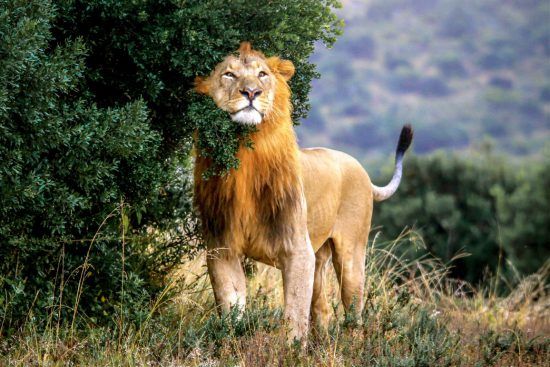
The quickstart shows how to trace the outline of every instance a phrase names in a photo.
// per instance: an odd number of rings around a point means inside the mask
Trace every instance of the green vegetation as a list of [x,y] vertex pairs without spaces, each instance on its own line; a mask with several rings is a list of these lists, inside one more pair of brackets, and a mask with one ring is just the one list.
[[201,156],[209,158],[212,163],[208,170],[203,174],[205,179],[215,175],[224,175],[231,169],[238,169],[239,165],[239,161],[236,157],[238,150],[241,145],[252,148],[252,142],[249,137],[249,134],[256,130],[253,126],[248,126],[233,123],[225,111],[218,108],[211,97],[203,95],[199,95],[196,91],[190,92],[189,105],[187,112],[186,119],[196,128],[197,134],[197,140],[196,149],[200,152]]
[[376,205],[373,224],[382,226],[382,238],[394,238],[406,227],[412,227],[424,238],[427,252],[447,262],[461,253],[471,254],[453,262],[452,277],[475,283],[482,281],[483,277],[500,272],[509,276],[534,273],[548,260],[550,237],[550,194],[547,189],[550,185],[550,151],[546,151],[544,162],[519,166],[503,158],[496,157],[489,153],[475,157],[466,158],[455,155],[448,156],[442,152],[426,157],[414,157],[406,161],[403,182],[395,196],[386,202]]
[[[548,229],[550,204],[547,192],[548,146],[550,111],[547,96],[549,66],[548,62],[550,33],[547,20],[549,9],[545,1],[535,0],[526,2],[486,0],[466,5],[459,0],[374,0],[369,2],[346,2],[340,14],[346,21],[344,32],[332,50],[320,47],[311,59],[318,64],[322,77],[314,83],[311,98],[314,110],[298,129],[302,147],[320,145],[343,150],[358,158],[377,184],[387,182],[389,174],[381,169],[392,161],[391,153],[400,127],[405,123],[411,123],[415,129],[413,152],[421,155],[406,161],[404,180],[396,196],[387,202],[375,205],[374,224],[379,227],[385,239],[395,238],[405,227],[414,227],[425,238],[427,251],[447,262],[462,251],[471,255],[456,261],[451,275],[475,283],[496,272],[528,274],[538,269],[549,256],[550,235]],[[487,144],[491,144],[491,154],[484,153]]]
[[[317,41],[332,46],[342,24],[332,11],[339,6],[337,0],[292,0],[271,2],[242,0],[92,1],[0,0],[0,366],[247,365],[441,366],[539,365],[550,359],[548,308],[550,181],[549,154],[540,148],[548,137],[550,86],[545,78],[548,68],[548,9],[542,1],[485,1],[463,7],[458,0],[373,0],[368,12],[352,1],[343,11],[350,24],[336,51],[342,50],[342,63],[335,52],[310,57]],[[209,99],[190,92],[196,75],[205,75],[244,39],[266,53],[292,60],[298,70],[292,81],[294,122],[307,116],[311,80],[318,75],[312,62],[319,62],[324,78],[312,93],[317,105],[304,129],[303,141],[350,148],[358,157],[372,156],[374,178],[403,121],[416,125],[415,151],[422,153],[443,147],[461,149],[479,144],[487,133],[497,142],[495,152],[407,157],[403,184],[395,198],[376,206],[374,228],[368,248],[365,311],[361,320],[350,320],[339,307],[337,282],[332,278],[335,319],[327,335],[312,336],[307,350],[286,346],[281,319],[281,274],[249,267],[249,309],[242,320],[235,313],[219,319],[205,270],[198,223],[192,208],[191,143],[196,130],[201,151],[215,161],[214,176],[240,164],[233,154],[240,144],[247,144],[245,129],[235,126]],[[523,161],[493,154],[504,153],[534,157]]]
[[[8,366],[145,366],[235,366],[438,366],[541,366],[550,356],[549,324],[543,307],[549,299],[540,292],[549,267],[522,281],[517,289],[505,298],[496,297],[488,288],[474,289],[446,280],[447,268],[433,258],[411,261],[399,255],[400,247],[421,246],[420,238],[414,233],[408,233],[394,242],[368,246],[367,280],[365,286],[368,295],[360,325],[344,317],[337,301],[338,288],[335,275],[331,272],[329,294],[333,302],[335,320],[326,335],[322,334],[311,338],[307,349],[286,345],[284,331],[281,326],[281,275],[274,269],[262,268],[248,282],[249,295],[247,312],[239,319],[234,312],[221,319],[216,313],[212,294],[204,267],[204,257],[182,264],[181,271],[150,306],[140,310],[147,316],[139,323],[126,323],[117,318],[107,326],[98,326],[88,322],[76,333],[54,324],[44,330],[38,329],[32,320],[27,321],[18,335],[0,340],[0,364]],[[535,303],[530,297],[534,295],[541,298]]]
[[[237,145],[218,140],[220,131],[208,133],[230,120],[203,101],[196,101],[189,93],[196,75],[205,75],[243,40],[248,40],[268,54],[279,54],[295,62],[298,71],[293,83],[295,119],[304,116],[308,108],[309,85],[316,72],[308,60],[317,39],[331,45],[339,29],[339,21],[331,11],[338,3],[331,0],[291,1],[263,4],[259,13],[257,3],[248,1],[136,1],[0,1],[0,334],[13,333],[26,318],[32,317],[43,322],[69,322],[73,329],[83,317],[99,324],[112,321],[110,315],[120,309],[119,304],[131,305],[121,317],[141,320],[140,308],[158,291],[158,282],[185,254],[196,250],[196,222],[192,217],[189,175],[192,132],[198,128],[201,141],[219,161],[221,171],[237,164],[233,156]],[[210,114],[197,118],[202,107],[210,110]]]
[[[136,204],[134,217],[150,202],[159,200],[158,193],[174,168],[158,159],[161,142],[161,135],[151,128],[146,102],[139,98],[124,104],[105,107],[93,101],[91,93],[84,85],[86,46],[82,39],[61,40],[56,43],[51,32],[51,24],[55,18],[53,6],[47,2],[23,2],[1,1],[0,6],[0,55],[0,132],[0,295],[0,334],[13,331],[16,325],[28,316],[31,307],[42,321],[55,304],[55,299],[63,292],[63,306],[76,304],[81,299],[81,311],[96,321],[105,312],[113,312],[112,305],[106,308],[100,299],[119,299],[123,298],[120,273],[127,273],[125,294],[138,304],[149,295],[145,286],[142,254],[146,250],[138,243],[126,243],[125,264],[121,256],[124,244],[119,241],[117,223],[111,217],[124,217],[124,228],[128,230],[126,203]],[[60,306],[58,317],[71,321],[73,312]],[[102,236],[94,236],[100,228]],[[117,239],[110,240],[114,232]]]

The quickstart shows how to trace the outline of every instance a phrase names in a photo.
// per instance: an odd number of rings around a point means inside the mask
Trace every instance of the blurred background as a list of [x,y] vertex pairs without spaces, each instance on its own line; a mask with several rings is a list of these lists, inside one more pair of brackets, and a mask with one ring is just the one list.
[[455,261],[453,276],[475,282],[504,268],[508,274],[531,273],[548,261],[550,239],[548,159],[550,128],[550,2],[542,0],[486,0],[465,2],[460,0],[345,0],[338,14],[345,20],[344,32],[331,50],[319,44],[312,58],[322,77],[313,83],[310,114],[297,129],[301,146],[325,146],[344,151],[358,158],[376,183],[384,184],[392,172],[394,148],[401,126],[410,122],[416,130],[411,157],[405,165],[405,179],[397,197],[376,206],[374,221],[384,238],[393,239],[405,228],[412,228],[422,236],[428,251],[446,261],[463,252],[472,255]]
[[550,64],[548,60],[550,53],[549,27],[550,21],[550,2],[537,0],[485,0],[465,3],[459,0],[345,0],[339,14],[345,21],[344,33],[330,50],[319,44],[312,60],[318,67],[322,77],[314,83],[311,95],[312,111],[299,129],[302,146],[327,145],[350,152],[375,168],[391,153],[401,125],[406,122],[412,123],[417,131],[414,147],[415,154],[427,154],[439,149],[468,153],[489,143],[498,152],[516,158],[539,156],[550,135]]

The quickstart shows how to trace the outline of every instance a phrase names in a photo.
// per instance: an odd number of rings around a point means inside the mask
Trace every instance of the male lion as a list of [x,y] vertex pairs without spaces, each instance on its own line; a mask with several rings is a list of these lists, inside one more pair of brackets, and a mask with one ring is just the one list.
[[246,294],[244,273],[241,261],[245,256],[282,269],[285,304],[284,315],[290,326],[289,338],[301,338],[307,333],[310,313],[313,323],[326,328],[330,314],[329,304],[323,291],[326,265],[331,257],[340,283],[342,301],[347,313],[351,309],[360,314],[363,304],[365,252],[371,221],[373,202],[387,199],[397,190],[401,177],[403,156],[412,139],[412,129],[407,125],[402,130],[397,149],[395,171],[391,181],[386,187],[378,187],[372,184],[367,173],[355,159],[341,152],[323,148],[299,149],[291,120],[290,90],[287,83],[294,73],[292,62],[275,57],[266,58],[261,52],[251,49],[249,42],[243,42],[235,55],[228,55],[206,79],[196,78],[196,90],[213,98],[218,107],[227,112],[236,123],[256,125],[257,131],[252,134],[253,150],[242,146],[237,153],[241,166],[225,175],[204,180],[202,175],[212,162],[198,154],[195,169],[195,201],[200,213],[208,250],[207,265],[216,301],[222,311],[228,311],[233,306],[244,307]]

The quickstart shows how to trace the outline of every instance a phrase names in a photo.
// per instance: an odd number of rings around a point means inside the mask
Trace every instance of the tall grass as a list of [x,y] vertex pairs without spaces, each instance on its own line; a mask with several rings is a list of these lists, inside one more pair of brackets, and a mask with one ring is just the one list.
[[[415,256],[415,249],[423,246],[422,240],[415,232],[405,231],[395,240],[388,243],[378,243],[377,236],[369,243],[367,254],[364,311],[360,320],[353,320],[343,313],[338,296],[339,291],[335,275],[330,272],[327,292],[333,301],[333,320],[327,335],[312,336],[306,350],[286,345],[282,323],[282,282],[280,272],[260,264],[248,281],[248,305],[244,318],[232,313],[220,319],[217,314],[205,266],[204,253],[189,259],[166,279],[163,291],[142,310],[144,317],[132,323],[124,319],[126,305],[122,303],[115,309],[111,326],[97,326],[78,311],[78,302],[73,309],[74,319],[38,327],[31,310],[25,323],[16,334],[0,341],[0,366],[17,366],[285,366],[525,366],[544,365],[550,358],[550,337],[548,283],[550,263],[529,277],[506,280],[499,274],[486,282],[488,286],[475,288],[468,284],[449,279],[447,275],[452,264],[444,264],[435,258]],[[494,290],[499,282],[513,286],[507,297],[498,297]],[[51,312],[59,312],[53,306]]]

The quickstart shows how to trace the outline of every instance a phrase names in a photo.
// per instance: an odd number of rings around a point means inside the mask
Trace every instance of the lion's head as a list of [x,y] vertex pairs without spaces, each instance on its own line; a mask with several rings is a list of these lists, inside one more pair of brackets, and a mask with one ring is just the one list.
[[[266,58],[261,52],[252,49],[249,42],[242,42],[236,54],[227,56],[222,62],[217,65],[210,75],[205,79],[198,77],[195,81],[196,91],[211,96],[218,107],[229,113],[233,121],[244,124],[257,125],[272,115],[277,115],[281,113],[279,109],[285,99],[287,104],[289,93],[287,82],[294,74],[294,67],[292,62],[275,57]],[[280,97],[281,104],[275,100]]]

